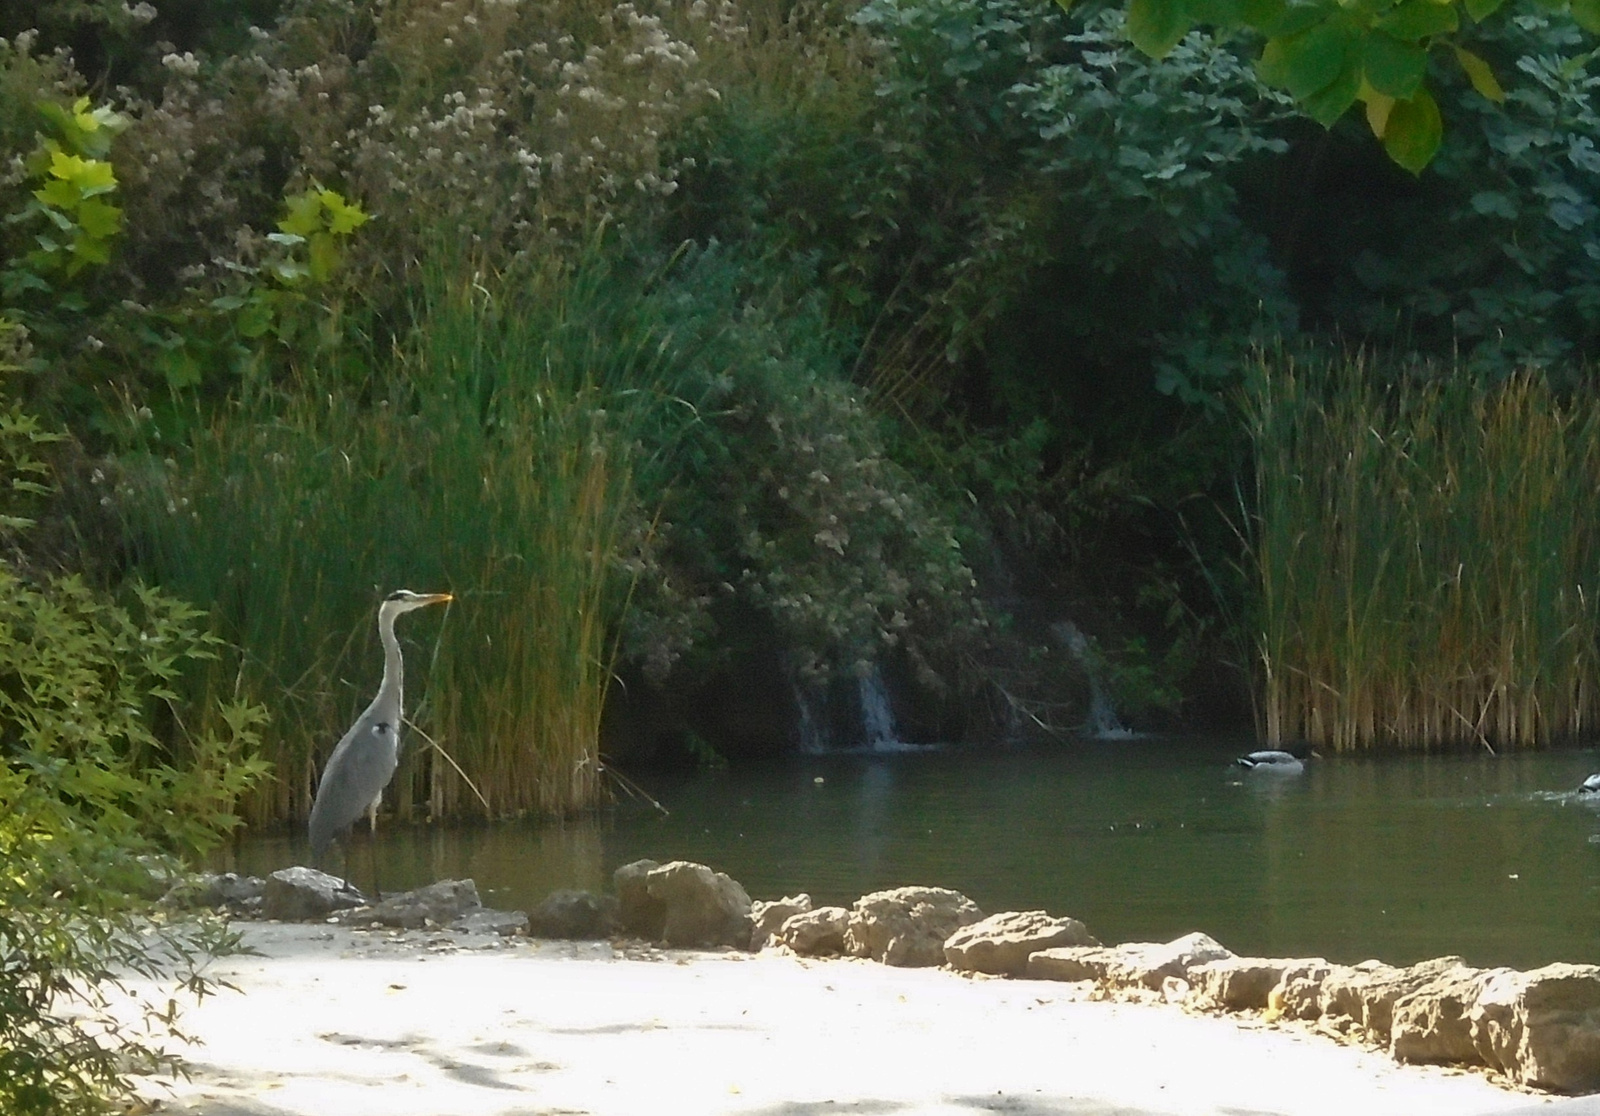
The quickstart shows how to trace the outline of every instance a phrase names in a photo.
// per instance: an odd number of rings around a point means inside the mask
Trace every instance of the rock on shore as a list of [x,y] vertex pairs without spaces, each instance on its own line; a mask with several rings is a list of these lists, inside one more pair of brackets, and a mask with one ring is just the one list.
[[987,917],[965,894],[937,887],[902,887],[864,895],[849,907],[815,906],[807,894],[754,904],[740,883],[702,863],[641,860],[616,869],[614,897],[569,891],[555,892],[529,914],[483,909],[472,881],[444,881],[372,904],[347,882],[304,867],[287,868],[268,877],[204,876],[174,887],[168,903],[196,902],[283,921],[331,921],[410,928],[439,927],[482,936],[526,934],[548,938],[604,938],[616,932],[669,946],[689,948],[782,949],[804,956],[853,955],[896,967],[944,966],[962,972],[1050,981],[1093,982],[1099,996],[1147,997],[1153,992],[1202,1012],[1260,1012],[1265,1019],[1311,1021],[1316,1028],[1388,1051],[1396,1061],[1488,1067],[1521,1086],[1566,1093],[1600,1091],[1600,965],[1558,964],[1529,972],[1474,968],[1452,955],[1401,967],[1374,960],[1346,966],[1318,958],[1241,958],[1201,932],[1169,941],[1101,945],[1081,921],[1040,911],[1001,912]]

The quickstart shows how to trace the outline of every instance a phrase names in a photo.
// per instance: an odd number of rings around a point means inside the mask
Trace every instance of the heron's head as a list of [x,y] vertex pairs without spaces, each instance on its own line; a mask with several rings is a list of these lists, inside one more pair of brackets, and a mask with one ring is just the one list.
[[420,608],[453,600],[452,594],[446,593],[420,594],[403,588],[388,595],[380,607],[380,612],[395,616]]

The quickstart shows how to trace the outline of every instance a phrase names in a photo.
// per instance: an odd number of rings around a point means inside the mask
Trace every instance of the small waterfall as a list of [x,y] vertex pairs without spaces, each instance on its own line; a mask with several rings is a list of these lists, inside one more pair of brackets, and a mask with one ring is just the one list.
[[807,754],[820,754],[828,751],[831,743],[826,716],[818,714],[816,697],[798,680],[792,680],[791,684],[797,709],[798,746],[801,752]]
[[862,727],[866,746],[873,751],[896,750],[904,746],[898,737],[886,687],[878,666],[874,663],[869,672],[858,677],[858,691],[861,711]]
[[1098,739],[1119,739],[1133,737],[1133,732],[1121,723],[1109,695],[1105,692],[1087,636],[1070,619],[1051,624],[1050,632],[1084,670],[1090,691],[1090,709],[1083,727],[1086,734]]
[[796,711],[795,739],[800,753],[812,755],[841,751],[863,751],[877,753],[920,752],[936,746],[907,743],[899,738],[886,681],[878,666],[874,663],[856,678],[852,695],[849,674],[838,670],[827,683],[807,679],[797,670],[789,669],[789,680]]

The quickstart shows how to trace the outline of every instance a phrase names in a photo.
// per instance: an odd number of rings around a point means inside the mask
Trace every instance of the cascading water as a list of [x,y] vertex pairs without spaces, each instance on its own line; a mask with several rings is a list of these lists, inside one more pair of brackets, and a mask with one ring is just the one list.
[[899,753],[938,750],[937,744],[918,744],[902,740],[896,726],[886,682],[878,666],[874,663],[866,674],[858,676],[857,688],[860,708],[862,733],[866,751],[878,753]]
[[812,680],[807,680],[796,667],[793,660],[788,654],[784,654],[782,660],[784,672],[788,679],[796,710],[796,744],[802,754],[819,754],[829,751],[832,743],[827,711],[828,705],[825,689]]
[[815,702],[805,686],[794,680],[792,687],[797,709],[797,725],[799,750],[806,754],[820,754],[829,750],[830,740],[826,717],[818,715]]
[[[790,684],[796,709],[795,738],[800,753],[816,755],[842,749],[886,753],[922,751],[937,746],[906,743],[899,735],[886,682],[878,666],[874,664],[856,678],[855,702],[851,703],[847,679],[836,676],[831,686],[805,681],[797,671],[790,669]],[[853,724],[848,720],[853,711],[859,719]]]
[[903,747],[903,742],[898,739],[888,693],[880,671],[875,664],[868,673],[858,677],[858,690],[861,712],[862,725],[866,746],[873,751],[897,750]]
[[1129,738],[1136,735],[1120,721],[1113,704],[1100,679],[1096,663],[1087,638],[1075,624],[1068,619],[1051,624],[1051,633],[1066,649],[1084,670],[1090,693],[1089,712],[1082,729],[1086,734],[1097,739],[1120,739]]

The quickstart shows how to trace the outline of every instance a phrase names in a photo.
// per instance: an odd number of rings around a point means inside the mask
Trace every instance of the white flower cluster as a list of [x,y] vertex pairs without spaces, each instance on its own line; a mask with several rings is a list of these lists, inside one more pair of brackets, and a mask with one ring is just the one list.
[[161,59],[162,66],[176,73],[191,77],[199,75],[201,66],[200,61],[190,52],[186,51],[181,54],[170,52],[164,55]]

